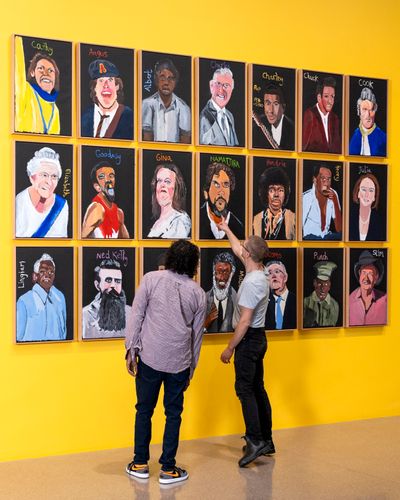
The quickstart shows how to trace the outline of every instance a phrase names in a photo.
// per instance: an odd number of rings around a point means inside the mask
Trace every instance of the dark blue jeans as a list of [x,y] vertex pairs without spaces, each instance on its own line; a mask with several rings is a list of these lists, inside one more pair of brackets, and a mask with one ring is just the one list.
[[270,440],[272,435],[271,430],[272,425],[271,408],[270,402],[264,386],[264,377],[263,361],[267,348],[267,340],[263,329],[257,329],[249,328],[247,332],[239,344],[235,347],[235,355],[234,362],[236,379],[235,384],[236,393],[241,403],[246,430],[246,435],[254,441],[263,440]]
[[162,382],[164,386],[164,398],[163,402],[166,418],[163,440],[162,454],[159,461],[165,471],[172,469],[176,463],[175,458],[178,446],[181,421],[181,415],[183,408],[184,393],[190,374],[190,368],[175,374],[154,370],[139,359],[136,383],[137,402],[136,407],[134,461],[138,464],[146,464],[150,458],[149,449],[151,438],[151,419],[156,406]]

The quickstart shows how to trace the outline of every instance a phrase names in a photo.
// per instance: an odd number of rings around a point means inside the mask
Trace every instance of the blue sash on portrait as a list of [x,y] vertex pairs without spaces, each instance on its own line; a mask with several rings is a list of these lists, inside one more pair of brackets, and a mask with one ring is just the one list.
[[33,233],[32,237],[35,238],[45,237],[48,232],[63,208],[66,202],[66,199],[56,194],[55,197],[55,202],[52,208],[37,230]]

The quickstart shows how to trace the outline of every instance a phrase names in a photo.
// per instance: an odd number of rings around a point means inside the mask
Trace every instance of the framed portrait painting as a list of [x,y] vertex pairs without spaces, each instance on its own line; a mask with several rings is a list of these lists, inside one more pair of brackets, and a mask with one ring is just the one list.
[[338,74],[326,73],[309,70],[299,70],[299,77],[301,96],[300,108],[301,124],[301,151],[317,153],[342,154],[343,148],[343,75]]
[[197,153],[197,193],[199,193],[197,217],[198,216],[197,230],[199,240],[218,240],[227,238],[226,233],[218,228],[218,223],[224,218],[226,222],[234,233],[239,239],[244,239],[246,231],[246,211],[247,201],[246,178],[246,155],[232,155],[212,153]]
[[119,148],[99,146],[80,146],[80,212],[81,216],[80,235],[81,239],[133,239],[135,234],[134,221],[135,165],[135,150],[128,148]]
[[388,325],[388,248],[370,248],[359,247],[357,248],[348,248],[348,306],[347,325],[353,327],[357,326]]
[[232,323],[237,291],[245,275],[244,267],[240,260],[234,255],[230,248],[223,248],[201,248],[200,255],[200,284],[206,293],[207,305],[205,324],[206,333],[225,333],[234,331]]
[[388,166],[383,164],[349,163],[348,172],[348,213],[347,236],[346,241],[387,241],[387,215],[388,193]]
[[73,232],[74,180],[74,161],[73,146],[69,144],[28,142],[15,141],[15,238],[72,238]]
[[78,103],[79,136],[111,140],[115,139],[122,140],[133,140],[134,136],[134,49],[81,43],[78,46],[78,67],[79,83],[78,87],[80,92]]
[[344,302],[344,265],[343,248],[302,248],[303,258],[302,262],[303,268],[302,300],[303,304],[302,313],[302,329],[309,329],[339,327],[343,326]]
[[260,236],[266,240],[296,240],[297,188],[297,159],[262,157],[251,157],[252,167],[250,171],[251,199],[250,203],[251,209],[251,229],[250,233]]
[[190,238],[192,233],[192,153],[184,151],[146,150],[141,150],[140,165],[141,217],[141,239],[169,239]]
[[344,179],[344,167],[343,162],[338,162],[322,160],[303,160],[300,164],[301,181],[302,191],[300,207],[301,213],[302,228],[300,232],[301,240],[326,241],[341,241],[343,237],[343,201]]
[[245,147],[246,143],[246,78],[245,63],[203,58],[196,58],[196,65],[197,72],[196,83],[197,133],[196,144],[203,145],[234,147]]
[[297,107],[296,98],[296,69],[250,64],[249,69],[249,111],[250,109],[248,128],[250,135],[249,148],[254,149],[268,149],[288,151],[294,151],[296,138],[296,111]]
[[74,264],[74,249],[70,247],[16,247],[15,256],[15,262],[16,334],[16,343],[49,342],[60,342],[74,339],[74,277],[75,273]]
[[40,37],[31,37],[19,35],[13,35],[14,59],[14,103],[13,132],[63,136],[71,136],[72,68],[72,42],[48,39]]
[[192,139],[192,58],[188,56],[145,51],[140,51],[139,56],[139,113],[140,119],[139,128],[140,140],[145,141],[190,144]]
[[298,266],[296,248],[275,248],[270,248],[265,263],[267,275],[269,279],[270,289],[270,295],[266,315],[265,330],[293,330],[297,328],[297,272]]
[[135,285],[135,248],[131,247],[85,247],[81,248],[80,263],[80,326],[82,340],[93,339],[97,340],[124,337],[134,295]]
[[388,80],[368,77],[347,76],[348,100],[348,122],[347,153],[350,155],[355,155],[375,157],[387,157],[388,89]]

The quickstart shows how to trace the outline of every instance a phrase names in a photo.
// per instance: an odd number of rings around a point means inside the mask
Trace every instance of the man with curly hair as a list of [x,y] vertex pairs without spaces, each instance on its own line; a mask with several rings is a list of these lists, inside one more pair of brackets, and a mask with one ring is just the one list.
[[126,472],[132,476],[144,479],[149,477],[148,461],[150,457],[149,448],[151,437],[151,418],[158,399],[160,388],[164,386],[164,407],[166,418],[162,451],[159,461],[161,465],[159,481],[162,485],[187,480],[188,472],[177,466],[175,458],[179,442],[179,432],[183,407],[184,392],[188,387],[198,361],[203,333],[206,305],[205,293],[196,282],[192,279],[196,273],[199,260],[199,250],[197,246],[185,240],[179,240],[172,244],[166,255],[165,270],[148,272],[144,277],[139,288],[136,292],[126,330],[126,363],[129,374],[136,378],[136,392],[137,396],[133,461],[127,465]]

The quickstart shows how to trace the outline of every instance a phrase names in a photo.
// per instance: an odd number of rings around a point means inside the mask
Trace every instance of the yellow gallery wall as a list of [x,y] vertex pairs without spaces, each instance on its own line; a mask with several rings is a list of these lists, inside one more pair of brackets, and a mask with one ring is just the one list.
[[[333,2],[287,0],[278,2],[233,0],[222,3],[206,0],[192,4],[179,0],[143,2],[122,0],[115,2],[100,0],[90,3],[73,0],[64,0],[44,5],[22,0],[3,6],[0,35],[0,93],[3,103],[0,123],[1,213],[0,252],[2,267],[2,285],[0,291],[0,460],[4,460],[130,446],[133,421],[134,392],[132,380],[125,371],[123,341],[28,345],[14,345],[13,259],[15,243],[13,239],[13,180],[11,120],[11,33],[175,53],[384,78],[389,78],[389,206],[390,326],[381,328],[275,333],[269,335],[269,349],[265,364],[267,385],[272,404],[274,429],[394,415],[400,414],[400,367],[399,257],[400,246],[398,201],[400,194],[400,117],[399,74],[398,65],[400,8],[394,0],[337,1]],[[187,395],[182,430],[182,439],[243,432],[240,408],[233,390],[233,365],[223,366],[218,357],[229,336],[205,338],[198,368]],[[158,406],[154,420],[154,441],[161,441],[163,418],[162,410]],[[79,248],[81,242],[67,243]]]

